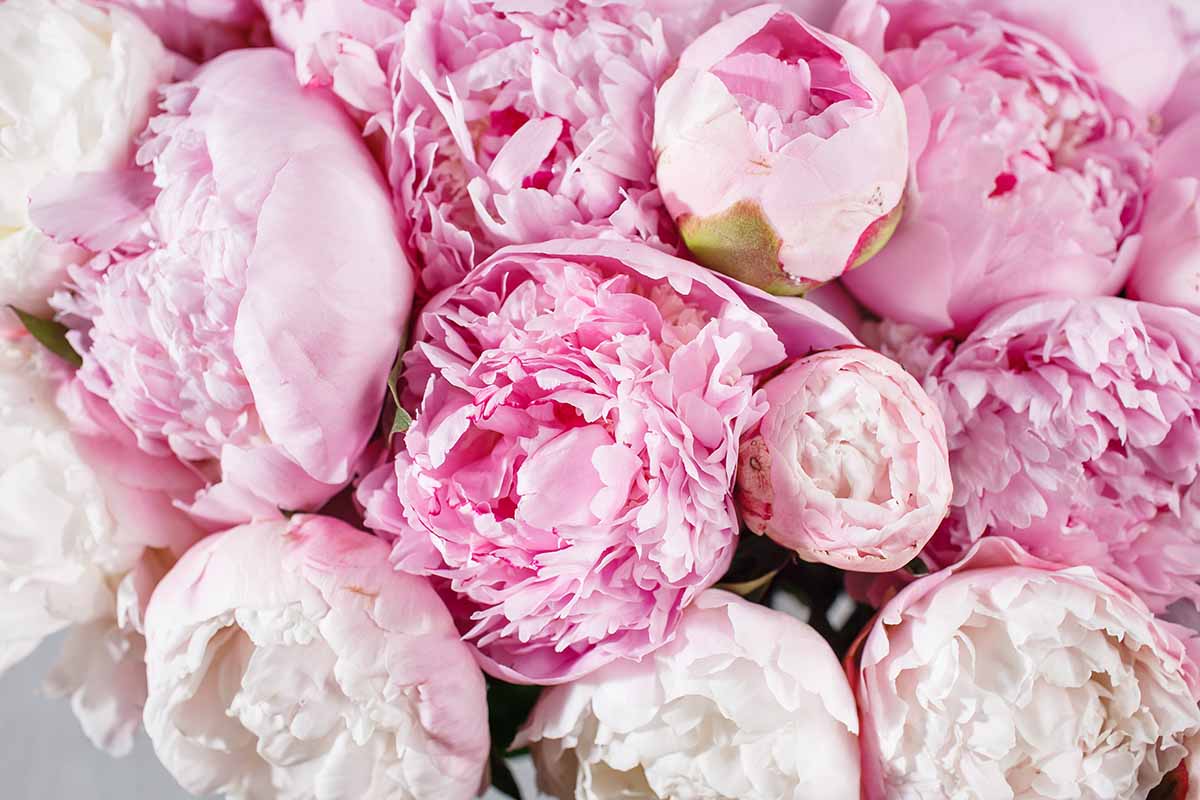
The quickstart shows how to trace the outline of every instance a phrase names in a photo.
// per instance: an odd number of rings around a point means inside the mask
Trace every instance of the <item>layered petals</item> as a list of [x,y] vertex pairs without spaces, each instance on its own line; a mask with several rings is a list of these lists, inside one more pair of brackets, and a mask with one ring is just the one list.
[[446,608],[424,580],[392,571],[383,542],[330,518],[300,515],[288,521],[252,524],[214,535],[188,552],[157,587],[145,617],[149,694],[144,721],[161,761],[186,789],[196,794],[223,793],[230,798],[315,798],[343,800],[468,800],[476,795],[487,759],[488,742],[484,680],[468,649],[458,637]]
[[[548,684],[571,680],[619,657],[642,657],[670,639],[683,607],[724,573],[733,551],[738,524],[730,496],[739,438],[766,410],[754,390],[754,376],[784,359],[784,343],[726,285],[706,271],[642,244],[562,241],[502,251],[432,303],[421,316],[414,347],[404,360],[408,395],[421,406],[394,462],[374,472],[359,489],[369,525],[396,538],[392,559],[401,570],[434,576],[486,670],[506,680]],[[811,326],[832,338],[838,332],[818,326],[819,311]]]
[[214,485],[195,500],[194,513],[218,525],[319,507],[349,480],[355,463],[377,426],[384,386],[411,305],[413,277],[404,257],[383,179],[351,124],[326,91],[296,86],[289,57],[276,50],[245,50],[224,55],[202,67],[190,81],[170,86],[138,155],[138,168],[104,179],[63,182],[35,199],[34,216],[60,238],[79,237],[100,255],[73,272],[74,289],[55,298],[56,307],[77,329],[73,339],[84,360],[79,380],[111,404],[149,453],[175,455],[209,472]]
[[841,348],[804,357],[767,382],[764,391],[768,409],[761,423],[744,438],[740,447],[736,497],[746,526],[797,552],[802,558],[853,571],[881,572],[898,569],[913,559],[935,532],[948,511],[952,487],[945,428],[937,408],[912,376],[892,360],[864,348]]
[[617,661],[585,678],[544,692],[514,746],[531,746],[541,789],[560,800],[617,800],[621,798],[702,798],[717,800],[857,800],[859,793],[858,719],[850,688],[833,652],[814,630],[796,619],[718,590],[709,590],[685,612],[675,640],[638,663]]
[[1031,557],[1009,540],[998,538],[981,541],[961,563],[909,585],[884,607],[866,638],[853,671],[862,725],[865,800],[1004,797],[1025,800],[1040,798],[1144,799],[1186,757],[1189,741],[1200,728],[1197,667],[1187,656],[1183,645],[1129,590],[1087,568],[1065,568]]

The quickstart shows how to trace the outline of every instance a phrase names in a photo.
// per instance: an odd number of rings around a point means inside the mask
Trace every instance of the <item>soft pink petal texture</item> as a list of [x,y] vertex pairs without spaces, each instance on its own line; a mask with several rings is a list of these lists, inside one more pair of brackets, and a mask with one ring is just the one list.
[[807,293],[804,298],[841,322],[855,337],[859,338],[863,326],[871,317],[864,307],[837,281],[825,284]]
[[805,560],[823,562],[850,571],[884,572],[901,568],[918,554],[947,514],[952,491],[945,427],[936,407],[913,377],[892,360],[864,348],[842,348],[804,357],[767,382],[764,391],[769,409],[760,424],[746,435],[740,444],[737,500],[746,526],[797,552]]
[[387,377],[411,305],[413,278],[401,248],[386,185],[358,133],[326,90],[297,86],[289,56],[273,49],[230,52],[201,67],[191,80],[165,89],[162,114],[154,118],[137,158],[142,175],[87,176],[72,187],[55,184],[34,204],[34,217],[50,233],[103,251],[73,274],[75,290],[55,297],[56,306],[80,329],[73,340],[85,359],[79,377],[89,390],[109,401],[149,454],[173,454],[215,475],[214,486],[196,500],[197,516],[216,526],[320,506],[350,479],[354,463],[375,431]]
[[1134,5],[1116,16],[1070,11],[1077,3],[995,3],[1030,27],[955,0],[850,0],[834,27],[873,55],[902,92],[909,115],[913,159],[903,219],[887,247],[868,263],[846,275],[844,285],[874,312],[934,332],[966,332],[986,313],[1009,299],[1047,294],[1108,295],[1120,291],[1136,256],[1155,139],[1149,134],[1149,112],[1122,98],[1092,61],[1076,61],[1071,41],[1054,39],[1071,20],[1086,19],[1091,28],[1119,18],[1128,22],[1112,27],[1135,53],[1143,35]]
[[[812,26],[774,5],[763,5],[736,14],[698,37],[680,56],[679,67],[663,85],[656,100],[654,142],[657,176],[667,208],[688,236],[701,236],[714,217],[751,203],[780,242],[778,251],[760,254],[783,281],[800,291],[836,277],[855,262],[864,232],[898,205],[907,175],[907,129],[903,104],[894,86],[867,55],[854,46]],[[771,274],[754,283],[769,286]]]
[[293,799],[319,797],[382,800],[401,796],[466,800],[476,795],[489,754],[485,682],[468,649],[459,639],[446,608],[425,580],[395,572],[388,562],[388,547],[380,540],[331,518],[299,515],[287,521],[246,525],[211,537],[188,552],[155,589],[145,619],[149,696],[144,717],[158,756],[183,786],[194,793]]
[[155,32],[169,48],[197,61],[206,61],[226,51],[249,46],[260,46],[268,43],[267,29],[256,0],[90,0],[98,5],[122,7],[137,14],[147,26]]
[[1180,640],[1127,588],[1086,567],[1063,567],[1031,557],[1009,539],[995,538],[980,541],[959,564],[913,582],[884,607],[863,643],[858,665],[850,665],[861,717],[865,800],[893,798],[998,797],[1028,798],[1067,797],[1144,797],[1186,756],[1186,746],[1200,728],[1200,676]]
[[1156,181],[1147,202],[1143,231],[1144,240],[1130,278],[1126,293],[1135,298],[1168,305],[1176,305],[1200,314],[1200,112],[1174,129],[1164,140],[1156,158]]
[[654,87],[672,59],[658,20],[635,2],[502,2],[498,0],[431,0],[421,3],[364,1],[307,3],[303,9],[275,0],[266,5],[278,37],[295,50],[300,80],[326,85],[353,111],[373,145],[381,147],[414,263],[420,268],[426,297],[457,282],[473,267],[501,247],[568,236],[630,238],[672,249],[676,239],[654,184],[650,144]]
[[719,590],[708,590],[684,612],[675,639],[638,663],[617,661],[578,681],[545,690],[513,746],[531,746],[541,789],[562,800],[614,800],[619,797],[664,798],[858,800],[860,793],[857,713],[850,688],[832,650],[816,631],[794,618]]
[[[736,442],[765,410],[754,390],[755,374],[782,362],[785,346],[724,282],[699,267],[637,243],[561,240],[502,250],[425,308],[405,363],[406,392],[416,417],[395,460],[370,474],[358,491],[370,526],[395,538],[392,559],[401,570],[434,576],[467,641],[476,647],[485,671],[509,681],[550,684],[571,680],[619,657],[641,657],[670,639],[683,607],[721,576],[731,557],[738,524],[729,494],[737,459]],[[806,325],[815,332],[822,316],[814,307]],[[825,338],[848,337],[835,320]]]
[[1191,58],[1189,63],[1176,86],[1175,92],[1164,107],[1162,113],[1164,129],[1169,132],[1182,123],[1200,112],[1200,31],[1193,35],[1190,46]]
[[1185,604],[1200,605],[1200,425],[1200,317],[1181,309],[1116,298],[1057,298],[1011,303],[993,313],[961,344],[921,336],[910,328],[884,324],[881,348],[918,377],[941,411],[947,427],[955,486],[951,516],[924,553],[936,563],[947,564],[983,535],[1013,537],[1036,556],[1066,564],[1087,565],[1111,574],[1138,593],[1157,614]]

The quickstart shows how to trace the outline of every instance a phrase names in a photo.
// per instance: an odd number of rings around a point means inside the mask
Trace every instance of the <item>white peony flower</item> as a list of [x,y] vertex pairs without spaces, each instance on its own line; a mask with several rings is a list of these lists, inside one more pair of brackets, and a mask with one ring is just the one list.
[[[138,451],[132,437],[99,402],[79,390],[57,359],[27,337],[16,340],[0,339],[0,672],[24,657],[47,636],[68,626],[117,619],[117,586],[148,548],[183,548],[199,534],[171,502],[199,480],[174,461],[147,456]],[[102,719],[86,719],[86,706],[80,718],[93,741],[117,753],[128,751],[129,737],[113,732]],[[95,666],[74,660],[73,669],[88,670]],[[99,649],[77,650],[107,658]],[[141,701],[136,695],[128,700],[135,706]]]
[[389,547],[382,541],[331,518],[298,515],[289,520],[246,525],[211,537],[192,548],[157,586],[146,614],[148,697],[144,721],[161,761],[184,787],[195,794],[219,793],[240,800],[468,800],[479,790],[489,751],[485,682],[469,648],[460,640],[449,613],[427,581],[393,571],[388,561]]
[[721,590],[709,590],[684,612],[676,640],[639,662],[616,661],[579,680],[545,691],[517,740],[516,746],[532,745],[540,788],[560,800],[857,800],[859,794],[858,720],[851,691],[833,652],[816,632],[792,616],[749,603]]
[[959,564],[910,584],[885,606],[864,643],[856,682],[861,717],[865,800],[1067,800],[1142,800],[1186,757],[1188,740],[1200,732],[1197,669],[1180,642],[1129,590],[1087,568],[1055,566],[1027,555],[1011,540],[991,536],[980,541]]
[[[53,243],[32,226],[29,215],[30,197],[46,178],[122,167],[133,152],[134,138],[145,126],[156,99],[158,86],[171,78],[175,61],[154,35],[132,15],[120,9],[100,10],[80,0],[8,0],[0,3],[0,306],[11,304],[31,312],[46,312],[48,296],[60,285],[67,265],[82,260],[85,253],[78,247]],[[0,326],[12,328],[15,322],[5,310]]]

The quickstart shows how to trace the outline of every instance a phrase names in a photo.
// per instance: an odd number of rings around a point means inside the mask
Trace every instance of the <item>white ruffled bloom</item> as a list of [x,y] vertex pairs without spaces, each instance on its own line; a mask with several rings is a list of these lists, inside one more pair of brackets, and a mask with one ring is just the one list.
[[886,605],[864,644],[858,678],[858,697],[863,727],[865,800],[965,800],[979,798],[1142,800],[1186,757],[1188,740],[1200,731],[1197,671],[1181,644],[1129,590],[1085,568],[1063,568],[1033,559],[1008,539],[986,538],[955,566],[914,582]]
[[515,745],[531,744],[541,789],[561,800],[623,800],[627,798],[678,800],[855,800],[859,797],[858,721],[851,690],[832,650],[816,632],[792,616],[749,603],[721,590],[709,590],[685,611],[676,640],[639,662],[616,661],[580,680],[545,691]]
[[[48,296],[58,287],[69,264],[82,260],[85,252],[78,247],[53,243],[32,225],[29,215],[30,197],[45,178],[123,167],[154,106],[158,86],[171,78],[175,61],[153,34],[131,14],[119,9],[101,10],[80,0],[8,0],[0,3],[0,305],[11,304],[34,313],[46,312]],[[12,328],[11,316],[0,323]]]
[[160,760],[185,788],[196,794],[220,793],[239,800],[468,800],[478,792],[489,751],[485,683],[469,649],[460,639],[447,609],[426,580],[395,572],[387,561],[389,547],[380,540],[329,517],[297,516],[289,520],[246,525],[211,537],[190,550],[156,588],[146,615],[148,698],[144,721]]
[[49,635],[76,624],[50,687],[55,694],[69,694],[86,733],[100,747],[118,755],[129,751],[145,693],[138,680],[141,642],[133,611],[122,613],[122,606],[133,608],[151,589],[141,562],[166,557],[155,548],[183,549],[199,534],[172,502],[172,487],[186,495],[197,479],[177,463],[140,454],[128,431],[105,429],[106,419],[77,388],[57,359],[27,337],[13,341],[0,337],[0,672],[23,658]]

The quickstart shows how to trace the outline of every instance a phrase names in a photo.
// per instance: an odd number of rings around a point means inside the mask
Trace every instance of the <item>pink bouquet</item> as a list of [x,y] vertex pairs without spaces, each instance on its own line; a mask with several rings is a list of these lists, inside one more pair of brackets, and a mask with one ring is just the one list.
[[0,674],[52,640],[62,647],[44,690],[68,701],[87,739],[117,757],[143,737],[184,792],[246,800],[622,800],[942,800],[946,798],[1194,800],[1200,785],[1200,16],[1183,3],[1060,0],[0,0]]

